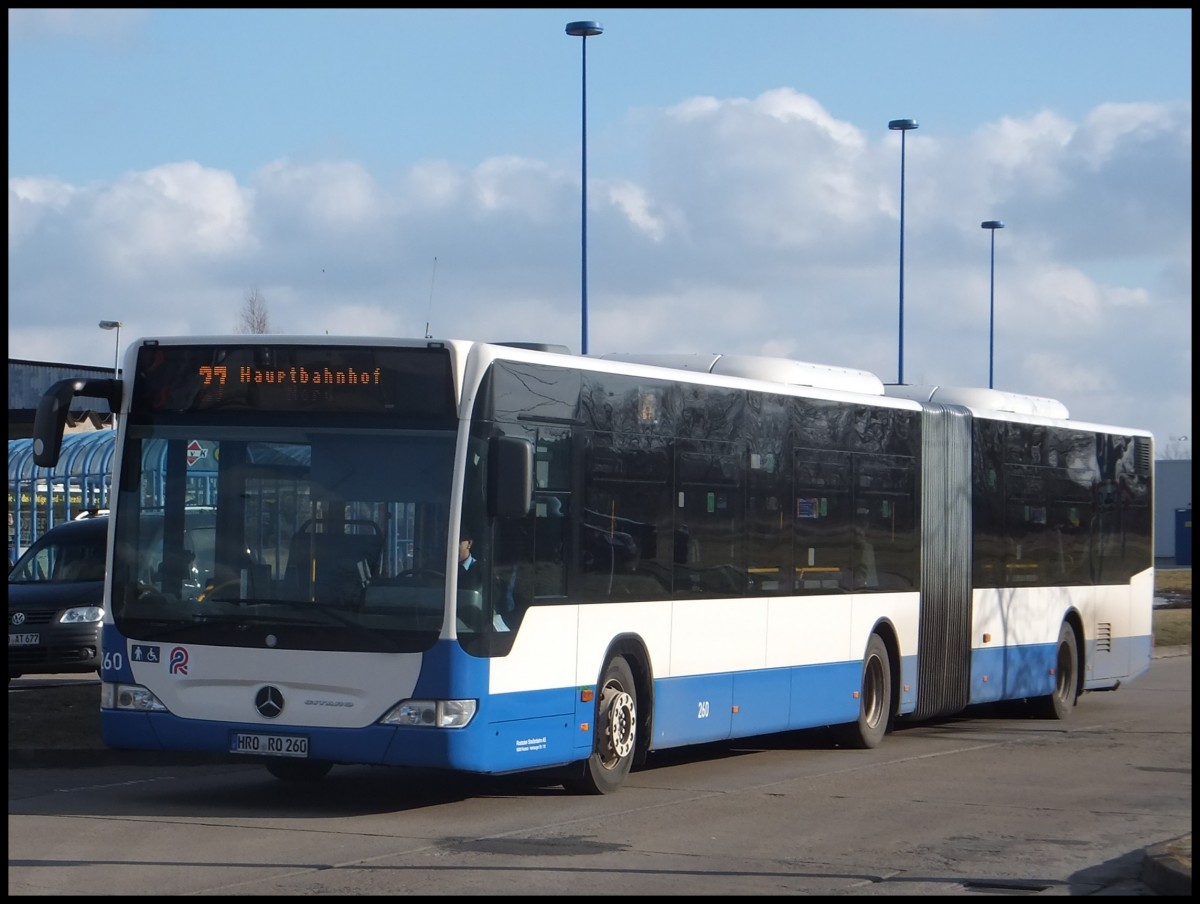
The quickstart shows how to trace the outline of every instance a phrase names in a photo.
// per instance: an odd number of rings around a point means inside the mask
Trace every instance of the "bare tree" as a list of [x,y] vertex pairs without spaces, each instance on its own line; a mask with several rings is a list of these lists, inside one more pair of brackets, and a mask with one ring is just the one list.
[[265,334],[270,332],[267,308],[265,299],[255,287],[246,298],[241,313],[237,332],[243,334]]
[[1157,450],[1159,460],[1188,460],[1192,459],[1189,437],[1183,434],[1182,436],[1170,436],[1168,442],[1159,446]]

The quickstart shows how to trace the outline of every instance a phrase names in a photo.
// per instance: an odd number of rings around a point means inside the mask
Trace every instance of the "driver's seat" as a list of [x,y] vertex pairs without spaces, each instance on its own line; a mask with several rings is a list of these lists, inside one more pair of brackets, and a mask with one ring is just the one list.
[[[289,587],[301,598],[328,604],[354,606],[361,603],[363,590],[379,572],[382,559],[382,538],[376,525],[370,521],[349,521],[333,524],[311,519],[301,526],[291,540],[286,575]],[[369,525],[373,532],[347,533],[345,529]],[[324,526],[341,527],[340,531],[323,531]]]

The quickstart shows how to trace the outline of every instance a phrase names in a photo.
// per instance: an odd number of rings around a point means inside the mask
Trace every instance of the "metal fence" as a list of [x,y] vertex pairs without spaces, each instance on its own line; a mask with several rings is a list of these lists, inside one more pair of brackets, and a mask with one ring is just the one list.
[[9,440],[8,459],[8,550],[10,563],[40,535],[62,521],[71,520],[84,512],[108,509],[112,481],[112,461],[115,450],[116,430],[102,430],[67,434],[63,440],[62,454],[56,467],[49,469],[34,465],[32,439],[27,438]]

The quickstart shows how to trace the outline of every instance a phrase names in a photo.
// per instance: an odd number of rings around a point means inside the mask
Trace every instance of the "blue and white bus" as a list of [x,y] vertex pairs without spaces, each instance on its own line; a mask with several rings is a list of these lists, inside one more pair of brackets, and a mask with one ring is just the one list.
[[[68,379],[47,390],[35,423],[37,464],[53,466],[74,396],[106,397],[120,416],[103,640],[102,737],[113,748],[212,752],[259,759],[282,780],[318,780],[335,764],[387,764],[492,774],[549,769],[572,792],[611,793],[654,750],[827,725],[845,746],[876,747],[898,720],[934,719],[985,702],[1020,701],[1049,718],[1067,719],[1083,692],[1113,689],[1150,667],[1153,582],[1153,438],[1147,431],[1072,421],[1058,401],[988,390],[886,385],[866,371],[737,356],[587,357],[531,343],[242,335],[140,339],[126,353],[122,380]],[[460,536],[473,540],[470,581],[459,566]],[[198,548],[192,522],[202,515],[209,540]]]

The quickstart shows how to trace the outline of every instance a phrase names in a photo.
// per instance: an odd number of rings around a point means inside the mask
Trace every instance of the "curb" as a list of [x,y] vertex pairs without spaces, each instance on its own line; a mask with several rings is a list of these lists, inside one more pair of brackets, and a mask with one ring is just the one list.
[[1158,894],[1166,896],[1190,896],[1192,892],[1191,857],[1192,837],[1190,833],[1150,847],[1145,850],[1140,879]]

